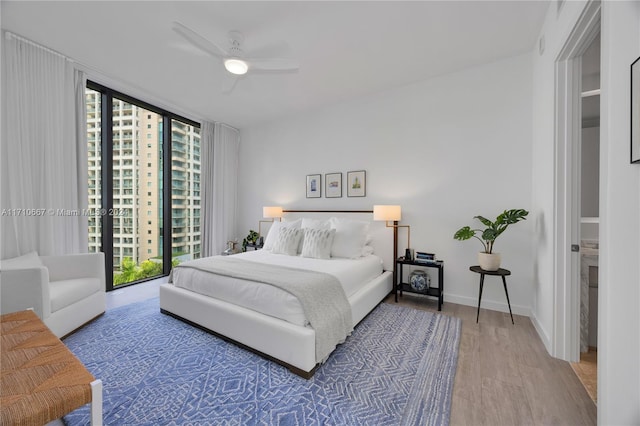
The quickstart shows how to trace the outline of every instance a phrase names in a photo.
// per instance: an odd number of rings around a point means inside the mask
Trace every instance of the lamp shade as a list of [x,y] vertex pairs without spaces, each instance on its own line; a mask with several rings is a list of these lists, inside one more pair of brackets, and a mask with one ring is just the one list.
[[266,218],[281,218],[283,215],[283,208],[280,206],[267,206],[263,207],[263,217]]
[[401,221],[401,206],[397,205],[374,205],[373,210],[373,219],[376,221]]

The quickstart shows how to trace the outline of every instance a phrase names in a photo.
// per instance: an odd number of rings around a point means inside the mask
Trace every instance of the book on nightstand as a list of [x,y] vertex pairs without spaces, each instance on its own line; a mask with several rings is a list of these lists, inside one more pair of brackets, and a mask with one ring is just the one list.
[[415,253],[414,260],[415,262],[429,264],[433,264],[437,263],[437,261],[434,253],[429,253],[416,251]]

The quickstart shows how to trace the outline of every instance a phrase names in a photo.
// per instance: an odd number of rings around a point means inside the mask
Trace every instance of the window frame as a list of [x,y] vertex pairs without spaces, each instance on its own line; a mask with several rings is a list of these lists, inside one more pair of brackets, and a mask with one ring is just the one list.
[[[101,172],[101,208],[108,212],[113,210],[113,103],[114,98],[137,106],[162,116],[163,129],[162,138],[163,173],[162,186],[162,216],[163,274],[156,276],[118,285],[117,289],[163,277],[168,276],[172,266],[172,222],[171,151],[172,119],[200,129],[200,123],[185,117],[113,89],[88,79],[86,88],[98,92],[101,97],[101,142]],[[114,290],[113,279],[114,262],[113,215],[101,215],[101,250],[105,255],[105,269],[106,291]]]

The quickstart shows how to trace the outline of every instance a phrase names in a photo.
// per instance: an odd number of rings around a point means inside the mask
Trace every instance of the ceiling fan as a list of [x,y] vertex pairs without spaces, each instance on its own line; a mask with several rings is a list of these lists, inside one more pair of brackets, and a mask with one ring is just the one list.
[[[230,31],[228,35],[229,39],[229,48],[226,50],[220,47],[186,26],[179,22],[174,21],[172,26],[173,30],[184,38],[193,45],[210,55],[215,57],[221,59],[226,70],[235,76],[240,76],[250,73],[283,73],[298,72],[299,66],[297,61],[293,59],[279,58],[252,58],[246,56],[242,46],[244,41],[244,37],[242,33],[238,31]],[[231,87],[227,92],[231,91],[237,82],[237,78],[235,78]]]

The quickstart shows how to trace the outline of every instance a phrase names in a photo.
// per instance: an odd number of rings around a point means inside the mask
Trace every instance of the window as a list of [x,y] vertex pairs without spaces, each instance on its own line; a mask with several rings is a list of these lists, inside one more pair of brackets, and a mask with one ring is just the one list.
[[[87,109],[88,176],[89,180],[89,209],[117,209],[122,215],[89,217],[89,251],[103,251],[107,260],[107,290],[155,276],[168,274],[173,257],[184,259],[199,257],[200,249],[190,245],[182,245],[182,241],[194,241],[192,234],[200,229],[189,229],[190,219],[196,214],[193,210],[185,211],[181,203],[193,197],[190,189],[192,168],[201,166],[186,160],[194,155],[189,150],[197,149],[199,155],[199,126],[194,122],[89,81],[85,94]],[[182,180],[173,180],[173,159],[185,162],[181,166]],[[181,153],[170,148],[175,134],[180,134]],[[182,238],[172,238],[176,231],[174,224],[181,226]],[[174,183],[181,188],[178,195],[173,191]],[[145,221],[140,217],[145,211],[142,206],[147,206]],[[113,128],[107,129],[105,124],[113,122]],[[106,185],[102,180],[103,175],[109,177]]]
[[200,151],[200,128],[178,120],[171,120],[171,166],[172,222],[171,235],[173,253],[189,254],[189,258],[196,259],[201,257],[199,244],[193,244],[194,238],[197,234],[199,240],[200,233],[199,228],[193,227],[193,219],[200,216],[200,195],[193,192],[200,179],[200,160],[192,154]]

